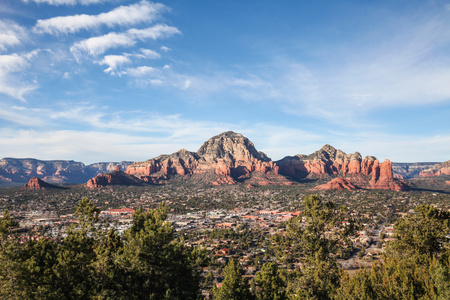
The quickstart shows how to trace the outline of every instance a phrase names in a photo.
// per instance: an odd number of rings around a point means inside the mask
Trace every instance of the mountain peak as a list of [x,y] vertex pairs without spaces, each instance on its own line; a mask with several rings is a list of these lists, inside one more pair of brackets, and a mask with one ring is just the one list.
[[256,159],[263,161],[269,161],[269,159],[263,154],[257,151],[253,143],[241,134],[231,131],[227,131],[211,138],[202,145],[196,153],[206,162],[217,162],[218,160],[233,161],[244,161]]

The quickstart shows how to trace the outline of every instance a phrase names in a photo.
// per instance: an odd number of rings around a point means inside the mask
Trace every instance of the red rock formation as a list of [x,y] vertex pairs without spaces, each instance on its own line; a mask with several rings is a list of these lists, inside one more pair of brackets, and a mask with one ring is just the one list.
[[419,176],[424,177],[431,177],[443,175],[450,175],[450,160],[439,164],[434,165],[432,168],[422,171]]
[[315,187],[314,190],[355,190],[356,188],[349,180],[341,177],[337,177],[325,184],[321,185]]
[[356,152],[353,154],[347,154],[326,144],[324,147],[310,155],[298,155],[294,157],[287,157],[277,162],[280,174],[286,175],[296,179],[311,178],[326,178],[338,176],[344,176],[351,181],[353,185],[363,188],[380,189],[397,190],[406,189],[405,185],[394,178],[392,171],[392,163],[388,160],[380,164],[378,160],[372,156],[367,156],[362,160],[360,153]]
[[109,173],[99,175],[91,179],[86,183],[86,187],[91,189],[100,188],[110,185],[115,185],[138,186],[146,184],[144,181],[137,178],[133,176],[120,171],[114,171]]
[[49,189],[56,188],[60,188],[60,187],[47,183],[44,181],[36,177],[31,178],[28,183],[24,185],[24,189],[36,190]]
[[[188,176],[191,178],[198,178],[198,175],[210,174],[202,179],[209,177],[209,182],[215,185],[232,184],[250,179],[256,174],[264,174],[260,176],[278,176],[279,167],[263,153],[256,150],[253,144],[246,138],[240,134],[232,132],[225,132],[210,139],[203,144],[196,153],[188,151],[184,149],[170,155],[162,155],[156,158],[143,162],[137,162],[127,168],[126,173],[132,175],[136,176],[146,181],[162,183],[177,175],[182,176]],[[287,181],[282,175],[278,177],[282,178]]]

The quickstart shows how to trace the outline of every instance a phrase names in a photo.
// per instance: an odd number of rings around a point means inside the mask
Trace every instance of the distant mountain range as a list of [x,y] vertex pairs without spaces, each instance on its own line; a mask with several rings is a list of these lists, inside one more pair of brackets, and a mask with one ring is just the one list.
[[450,175],[449,162],[436,165],[435,163],[393,163],[388,160],[380,162],[373,156],[362,157],[360,153],[347,154],[340,150],[328,145],[309,155],[301,155],[289,156],[274,162],[262,152],[256,150],[253,143],[241,134],[229,131],[213,137],[204,143],[196,153],[183,149],[169,155],[163,155],[141,162],[106,162],[87,165],[73,161],[45,161],[33,159],[23,159],[5,158],[0,161],[0,181],[4,184],[23,184],[35,176],[49,183],[87,183],[86,187],[97,188],[109,185],[131,185],[164,184],[179,180],[212,185],[224,185],[242,183],[250,186],[273,185],[290,185],[315,180],[327,181],[337,178],[341,178],[321,187],[323,189],[354,189],[359,188],[376,189],[403,190],[409,187],[401,180],[421,176]]

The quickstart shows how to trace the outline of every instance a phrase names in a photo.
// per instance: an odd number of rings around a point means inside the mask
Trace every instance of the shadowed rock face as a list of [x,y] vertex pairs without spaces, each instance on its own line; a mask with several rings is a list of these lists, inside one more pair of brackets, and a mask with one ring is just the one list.
[[443,175],[450,175],[450,160],[445,162],[434,165],[432,168],[424,170],[425,171],[420,172],[420,176],[423,177],[431,177]]
[[327,178],[339,176],[345,177],[356,186],[360,188],[378,189],[399,190],[406,189],[406,185],[399,181],[394,179],[392,171],[392,164],[388,159],[381,163],[374,156],[366,156],[363,160],[360,153],[348,154],[329,145],[325,145],[319,150],[309,155],[297,155],[293,157],[286,157],[276,163],[279,167],[279,173],[300,180],[306,178]]
[[31,178],[28,183],[23,187],[24,189],[33,190],[52,189],[59,189],[60,187],[47,183],[44,181],[36,177]]

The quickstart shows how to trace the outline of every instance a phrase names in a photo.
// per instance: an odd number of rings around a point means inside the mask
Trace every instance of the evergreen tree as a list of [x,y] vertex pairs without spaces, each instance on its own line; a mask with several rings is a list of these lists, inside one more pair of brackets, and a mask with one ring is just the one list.
[[254,299],[253,295],[250,292],[248,282],[244,281],[237,261],[231,258],[224,270],[224,279],[220,288],[215,288],[213,291],[213,299],[218,300],[241,300]]
[[279,271],[276,263],[272,262],[267,262],[262,266],[261,271],[256,274],[256,281],[258,285],[259,290],[256,296],[258,300],[282,300],[286,299],[286,290],[285,292],[286,285]]

